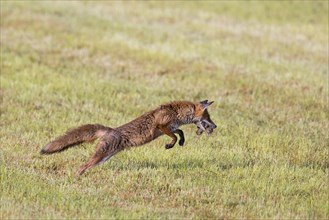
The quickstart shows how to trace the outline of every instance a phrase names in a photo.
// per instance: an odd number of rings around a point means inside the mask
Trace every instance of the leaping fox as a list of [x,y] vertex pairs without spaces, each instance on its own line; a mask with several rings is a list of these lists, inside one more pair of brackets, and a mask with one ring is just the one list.
[[165,134],[172,138],[171,142],[165,145],[166,150],[172,148],[177,141],[176,133],[180,136],[179,145],[183,147],[185,140],[183,130],[178,129],[181,125],[193,123],[197,125],[197,135],[201,135],[204,131],[209,134],[218,126],[211,120],[207,108],[213,103],[206,100],[198,103],[194,103],[186,101],[176,101],[161,105],[157,108],[144,114],[130,122],[116,128],[112,128],[97,124],[86,124],[68,131],[64,135],[57,138],[53,141],[44,146],[40,153],[43,154],[49,154],[61,151],[69,147],[88,141],[92,141],[98,138],[100,139],[96,147],[96,151],[89,161],[85,165],[81,166],[77,173],[79,175],[83,174],[86,170],[96,165],[104,162],[119,152],[130,147],[143,145]]

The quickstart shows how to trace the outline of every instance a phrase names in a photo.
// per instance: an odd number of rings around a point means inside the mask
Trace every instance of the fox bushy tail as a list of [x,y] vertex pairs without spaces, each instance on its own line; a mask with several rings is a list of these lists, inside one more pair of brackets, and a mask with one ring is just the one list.
[[42,154],[49,154],[61,151],[69,147],[80,144],[80,143],[92,141],[104,135],[107,131],[111,130],[111,128],[102,125],[96,124],[86,124],[68,131],[62,136],[59,137],[54,140],[43,147],[43,149],[39,152]]

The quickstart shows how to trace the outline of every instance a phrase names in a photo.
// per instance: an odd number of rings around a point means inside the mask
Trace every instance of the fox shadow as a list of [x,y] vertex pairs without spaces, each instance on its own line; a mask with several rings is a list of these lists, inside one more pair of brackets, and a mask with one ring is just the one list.
[[202,169],[209,170],[209,164],[211,164],[218,170],[228,170],[236,168],[241,168],[250,167],[254,165],[256,161],[252,161],[230,162],[232,161],[222,162],[217,160],[209,159],[199,159],[193,158],[191,159],[185,159],[182,161],[153,161],[149,160],[139,161],[134,161],[122,162],[118,163],[118,161],[112,163],[108,165],[110,169],[121,171],[141,170],[146,169],[160,169],[162,168],[170,170],[198,169]]

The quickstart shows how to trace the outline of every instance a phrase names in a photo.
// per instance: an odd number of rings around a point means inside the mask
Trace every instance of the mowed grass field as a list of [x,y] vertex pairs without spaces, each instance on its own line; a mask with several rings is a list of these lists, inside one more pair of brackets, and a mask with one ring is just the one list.
[[[329,161],[328,142],[328,1],[230,2],[137,2],[1,1],[1,122],[0,139],[1,173],[1,219],[104,219],[108,218],[127,219],[175,219],[179,218],[196,219],[212,218],[217,219],[329,219],[328,188]],[[115,127],[127,122],[165,102],[176,100],[200,101],[205,99],[215,100],[209,111],[218,127],[213,134],[197,137],[195,125],[184,126],[186,141],[185,146],[165,150],[164,145],[171,139],[163,136],[145,146],[121,152],[103,165],[95,167],[79,178],[75,176],[77,169],[88,160],[96,144],[84,144],[55,155],[41,156],[39,152],[43,145],[73,127],[89,123],[97,123]]]

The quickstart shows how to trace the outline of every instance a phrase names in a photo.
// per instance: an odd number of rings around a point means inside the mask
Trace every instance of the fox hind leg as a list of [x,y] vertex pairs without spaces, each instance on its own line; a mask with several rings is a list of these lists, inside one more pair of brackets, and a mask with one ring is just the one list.
[[106,138],[106,137],[103,139],[97,144],[96,151],[94,154],[87,163],[80,167],[77,173],[77,175],[82,175],[86,170],[95,166],[99,164],[103,163],[122,150],[120,147],[120,142],[117,137],[116,139],[115,137],[110,138]]

